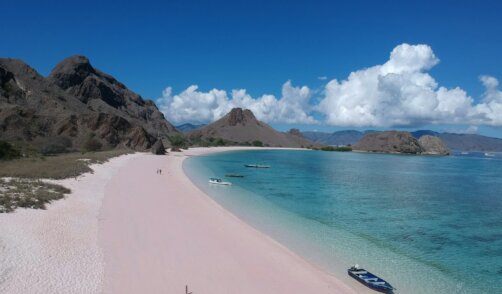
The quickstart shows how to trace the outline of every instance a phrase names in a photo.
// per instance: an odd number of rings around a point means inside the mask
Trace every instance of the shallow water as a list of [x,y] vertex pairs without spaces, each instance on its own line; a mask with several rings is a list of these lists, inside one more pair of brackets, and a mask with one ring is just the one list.
[[[268,234],[305,258],[332,273],[345,276],[345,269],[355,262],[383,277],[398,289],[397,293],[502,293],[502,287],[498,284],[502,279],[502,161],[500,157],[488,158],[464,156],[435,157],[333,152],[281,150],[258,150],[229,152],[191,158],[185,161],[184,168],[193,181],[218,202],[247,222]],[[243,174],[245,178],[226,178],[234,184],[230,187],[211,186],[206,182],[209,177],[223,177],[229,173]],[[269,164],[271,169],[251,169],[243,166],[248,163]]]

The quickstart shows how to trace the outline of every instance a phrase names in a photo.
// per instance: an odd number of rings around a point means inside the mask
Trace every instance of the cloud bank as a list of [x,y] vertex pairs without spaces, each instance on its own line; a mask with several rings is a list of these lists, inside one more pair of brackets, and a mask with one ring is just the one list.
[[232,90],[230,94],[223,90],[213,89],[207,92],[200,92],[197,85],[192,85],[185,90],[178,94],[173,95],[171,86],[165,89],[161,98],[157,99],[157,104],[160,110],[165,114],[168,119],[176,124],[185,122],[200,123],[204,123],[211,122],[218,119],[230,111],[233,107],[240,107],[252,110],[255,115],[258,119],[271,123],[302,124],[313,124],[318,123],[310,114],[313,107],[309,102],[313,93],[307,86],[297,87],[293,86],[290,80],[282,85],[282,94],[280,98],[277,98],[273,95],[265,95],[255,98],[251,97],[244,89]]
[[[294,86],[290,80],[283,84],[281,96],[267,95],[252,98],[244,89],[232,90],[230,94],[223,90],[213,89],[207,92],[199,91],[197,86],[193,85],[175,96],[171,87],[165,89],[161,98],[156,103],[168,119],[175,123],[191,122],[196,123],[205,123],[213,121],[223,116],[234,107],[241,107],[251,109],[259,119],[271,123],[300,124],[323,124],[350,127],[415,127],[428,124],[460,124],[502,126],[502,94],[497,78],[481,75],[480,79],[486,90],[480,102],[476,104],[473,99],[465,91],[458,87],[450,89],[440,86],[428,72],[432,68],[440,62],[429,45],[417,45],[401,44],[393,49],[387,62],[350,73],[346,79],[340,81],[335,79],[327,82],[315,103],[312,97],[314,91],[307,86]],[[314,118],[314,112],[321,113],[319,121]]]

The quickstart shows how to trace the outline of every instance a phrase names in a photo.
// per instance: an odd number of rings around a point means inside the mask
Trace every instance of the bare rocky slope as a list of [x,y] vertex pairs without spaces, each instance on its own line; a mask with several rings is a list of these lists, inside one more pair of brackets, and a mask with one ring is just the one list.
[[450,152],[448,148],[444,142],[438,137],[433,136],[429,135],[422,135],[418,140],[419,145],[423,148],[421,154],[434,155],[448,155]]
[[98,149],[109,149],[122,146],[138,150],[149,149],[158,138],[165,139],[178,132],[164,117],[151,100],[145,100],[112,77],[94,68],[85,56],[72,56],[58,64],[47,78],[42,76],[35,70],[21,60],[5,58],[0,58],[0,139],[49,153],[75,150]]
[[417,139],[408,132],[396,131],[387,131],[383,132],[371,133],[365,135],[358,143],[353,146],[354,151],[376,152],[381,153],[394,153],[438,155],[448,155],[449,151],[445,144],[441,140],[440,138],[426,135],[417,140]]
[[220,138],[234,144],[252,144],[256,141],[260,141],[264,146],[281,147],[301,147],[308,148],[316,145],[302,137],[298,130],[293,130],[287,133],[279,132],[274,129],[265,123],[257,120],[253,113],[249,109],[234,108],[226,115],[220,119],[210,124],[198,129],[191,131],[187,135],[190,140],[196,142],[202,140],[207,140],[211,138],[215,139]]

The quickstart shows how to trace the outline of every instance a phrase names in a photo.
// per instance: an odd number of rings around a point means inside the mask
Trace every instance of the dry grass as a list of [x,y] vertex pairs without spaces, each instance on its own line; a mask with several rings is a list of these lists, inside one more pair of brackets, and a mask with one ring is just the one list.
[[65,187],[36,180],[32,180],[22,179],[24,180],[15,179],[8,181],[0,179],[0,213],[12,212],[19,207],[39,209],[45,209],[45,204],[62,198],[71,191]]
[[60,179],[77,176],[87,172],[92,172],[90,164],[106,162],[110,158],[132,152],[129,150],[111,150],[109,151],[78,153],[68,153],[55,156],[39,157],[30,157],[7,161],[0,161],[0,177],[7,177],[24,178],[37,179],[41,178]]

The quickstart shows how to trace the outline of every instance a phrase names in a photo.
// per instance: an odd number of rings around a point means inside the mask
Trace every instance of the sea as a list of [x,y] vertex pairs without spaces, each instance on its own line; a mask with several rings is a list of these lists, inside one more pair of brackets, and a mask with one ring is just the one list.
[[[263,232],[313,264],[349,283],[356,283],[346,274],[346,269],[356,264],[380,276],[397,288],[396,293],[502,293],[502,154],[458,153],[444,157],[303,150],[248,150],[226,152],[188,158],[182,166],[192,181],[218,203],[250,225]],[[227,187],[208,184],[209,177],[219,177],[233,184]],[[246,168],[245,164],[269,164],[271,168]],[[242,178],[224,177],[228,174],[240,174]]]

